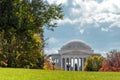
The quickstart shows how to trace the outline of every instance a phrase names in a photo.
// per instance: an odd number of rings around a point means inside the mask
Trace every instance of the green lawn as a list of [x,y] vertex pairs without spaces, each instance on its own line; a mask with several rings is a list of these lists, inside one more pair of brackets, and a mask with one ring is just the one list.
[[120,80],[120,73],[118,72],[82,72],[66,71],[49,71],[45,70],[29,69],[20,69],[0,68],[0,80]]

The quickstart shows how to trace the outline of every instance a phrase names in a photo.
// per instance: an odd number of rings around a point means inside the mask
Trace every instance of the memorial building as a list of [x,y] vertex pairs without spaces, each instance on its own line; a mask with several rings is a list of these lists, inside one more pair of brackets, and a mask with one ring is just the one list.
[[60,68],[64,70],[68,71],[66,70],[73,71],[83,71],[84,64],[87,57],[97,55],[101,55],[99,54],[95,54],[91,47],[84,42],[79,40],[72,40],[63,45],[59,51],[58,52],[58,53],[51,54],[48,56],[52,62],[53,64],[54,62],[55,66],[57,66],[62,67]]

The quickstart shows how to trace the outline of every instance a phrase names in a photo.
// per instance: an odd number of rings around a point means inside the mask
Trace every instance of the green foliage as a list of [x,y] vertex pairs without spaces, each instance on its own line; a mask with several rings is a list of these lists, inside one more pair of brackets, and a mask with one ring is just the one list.
[[10,68],[12,69],[4,68],[6,69],[0,68],[0,79],[3,80],[120,80],[120,73],[118,72],[81,72],[75,71],[77,72],[73,71],[67,71],[51,70],[52,71],[48,70],[43,70],[27,69],[14,69]]
[[88,58],[87,59],[85,63],[84,70],[87,71],[97,71],[101,68],[102,64],[103,58],[102,56],[92,56]]
[[3,63],[7,64],[7,67],[21,67],[38,68],[38,67],[41,68],[43,67],[44,56],[43,47],[44,49],[43,31],[44,33],[43,26],[45,26],[48,28],[53,30],[53,28],[57,25],[51,21],[58,19],[62,19],[62,16],[61,5],[55,6],[57,5],[50,5],[42,0],[33,1],[32,3],[27,2],[24,0],[1,0],[0,3],[0,43],[0,58],[1,66],[4,65]]

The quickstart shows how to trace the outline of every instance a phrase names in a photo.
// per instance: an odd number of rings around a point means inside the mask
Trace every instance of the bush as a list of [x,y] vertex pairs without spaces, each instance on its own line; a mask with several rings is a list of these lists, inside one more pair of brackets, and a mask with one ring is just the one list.
[[85,63],[84,70],[87,71],[97,71],[101,68],[102,64],[103,58],[102,56],[92,56],[88,58],[87,59]]
[[47,57],[45,57],[44,61],[44,65],[43,69],[48,70],[53,70],[53,65]]

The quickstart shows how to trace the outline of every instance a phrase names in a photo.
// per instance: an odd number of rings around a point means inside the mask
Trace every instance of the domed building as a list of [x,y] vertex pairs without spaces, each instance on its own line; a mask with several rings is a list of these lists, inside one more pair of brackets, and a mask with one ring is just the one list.
[[72,40],[68,42],[61,47],[61,49],[57,52],[59,53],[54,54],[50,54],[49,57],[51,60],[55,65],[55,66],[59,66],[60,67],[64,70],[80,71],[83,71],[84,64],[87,57],[95,55],[101,55],[99,54],[95,54],[91,47],[84,42],[79,40]]

